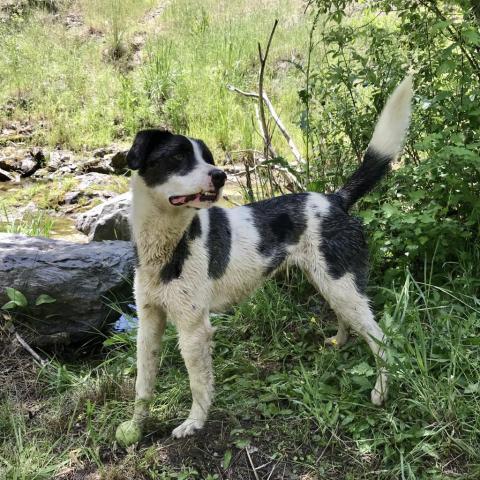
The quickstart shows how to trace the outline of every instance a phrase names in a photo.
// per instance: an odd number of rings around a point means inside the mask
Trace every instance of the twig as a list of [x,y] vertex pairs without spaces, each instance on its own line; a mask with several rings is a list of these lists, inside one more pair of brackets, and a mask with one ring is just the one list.
[[265,70],[266,63],[274,33],[278,24],[278,18],[275,21],[266,46],[265,55],[262,54],[262,49],[260,43],[258,43],[258,49],[260,65],[259,78],[259,94],[258,103],[259,115],[264,136],[265,139],[266,155],[269,148],[271,141],[267,126],[264,108],[263,95],[264,74]]
[[256,480],[260,480],[255,467],[253,463],[252,459],[248,450],[248,447],[246,447],[245,450],[247,454],[248,459],[252,469],[255,476]]
[[[284,125],[271,102],[266,93],[263,94],[263,99],[268,108],[271,115],[279,129],[282,134],[286,140],[298,164],[304,164],[305,160],[300,153],[300,152]],[[247,92],[243,91],[232,85],[227,85],[227,89],[231,91],[247,97],[256,98],[260,98],[259,94],[255,92]]]
[[[288,169],[282,166],[274,164],[275,170],[281,173],[292,183],[298,188],[302,190],[304,189],[303,185],[299,181]],[[249,176],[248,175],[255,171],[259,168],[267,168],[272,165],[264,163],[268,160],[263,160],[256,163],[253,167],[243,170],[238,171],[230,174],[235,177],[237,177],[245,175]]]
[[17,332],[15,332],[15,336],[17,340],[27,352],[31,354],[34,358],[42,367],[46,365],[48,362],[39,356]]
[[279,463],[281,462],[279,460],[273,467],[268,476],[266,480],[270,480],[270,479]]
[[278,157],[272,145],[271,144],[269,135],[268,130],[266,126],[264,128],[264,123],[262,120],[259,106],[256,104],[255,109],[256,118],[260,128],[260,134],[264,143],[265,149],[266,149],[264,153],[267,157],[267,153],[273,158]]

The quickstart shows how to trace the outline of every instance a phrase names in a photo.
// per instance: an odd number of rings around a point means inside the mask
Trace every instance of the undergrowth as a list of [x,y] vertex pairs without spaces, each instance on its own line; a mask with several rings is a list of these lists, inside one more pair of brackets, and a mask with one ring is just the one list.
[[[369,395],[377,370],[366,343],[355,337],[339,350],[323,347],[323,339],[336,331],[334,316],[296,271],[288,278],[271,280],[251,298],[235,308],[232,314],[212,317],[216,330],[214,356],[217,396],[205,430],[191,440],[173,441],[168,434],[186,416],[190,402],[188,379],[178,350],[175,329],[168,327],[163,343],[156,393],[146,437],[137,449],[124,452],[114,444],[115,427],[132,413],[135,369],[135,332],[113,334],[104,341],[104,360],[82,364],[53,360],[39,373],[38,388],[45,395],[33,419],[25,415],[25,407],[10,400],[2,405],[0,437],[4,439],[0,460],[7,478],[50,478],[55,473],[68,479],[67,471],[99,471],[101,478],[249,478],[246,449],[254,461],[267,465],[258,470],[265,479],[275,465],[293,478],[369,478],[389,479],[406,478],[476,478],[480,473],[480,401],[480,364],[479,357],[480,307],[478,284],[466,266],[456,265],[459,274],[440,287],[423,278],[416,278],[406,271],[400,283],[390,289],[372,287],[377,316],[389,336],[388,360],[391,382],[389,401],[382,409],[369,404]],[[225,465],[225,459],[237,458],[237,466]],[[193,453],[197,444],[206,449],[201,455]]]

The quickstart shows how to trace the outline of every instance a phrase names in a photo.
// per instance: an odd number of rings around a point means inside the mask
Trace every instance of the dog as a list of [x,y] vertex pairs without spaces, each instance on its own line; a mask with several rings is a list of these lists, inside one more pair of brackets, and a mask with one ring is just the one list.
[[307,193],[289,194],[234,208],[222,208],[216,205],[227,177],[223,171],[215,166],[211,152],[201,140],[155,129],[139,131],[127,156],[129,168],[138,172],[131,179],[132,198],[131,219],[132,236],[137,255],[134,289],[138,312],[136,401],[133,418],[119,427],[116,438],[123,444],[139,441],[154,391],[161,338],[168,320],[178,329],[179,346],[188,372],[193,402],[188,418],[171,432],[174,438],[186,437],[204,426],[214,393],[211,352],[213,329],[209,320],[210,311],[221,312],[244,299],[278,270],[288,265],[295,265],[301,268],[338,316],[338,330],[335,336],[326,340],[327,344],[341,346],[347,341],[350,328],[366,340],[374,356],[380,359],[379,373],[370,397],[374,405],[381,405],[387,397],[387,373],[385,367],[384,334],[375,320],[365,292],[368,272],[368,249],[360,220],[348,214],[349,209],[387,174],[391,163],[400,152],[409,126],[412,92],[412,78],[407,76],[389,98],[381,114],[361,164],[342,188],[331,194]]

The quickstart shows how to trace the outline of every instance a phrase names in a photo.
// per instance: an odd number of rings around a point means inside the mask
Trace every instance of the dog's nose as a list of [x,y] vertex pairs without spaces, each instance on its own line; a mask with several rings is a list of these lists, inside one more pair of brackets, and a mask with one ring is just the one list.
[[219,189],[224,186],[227,176],[222,170],[216,169],[211,171],[210,170],[209,176],[210,174],[211,178],[213,184],[216,189]]

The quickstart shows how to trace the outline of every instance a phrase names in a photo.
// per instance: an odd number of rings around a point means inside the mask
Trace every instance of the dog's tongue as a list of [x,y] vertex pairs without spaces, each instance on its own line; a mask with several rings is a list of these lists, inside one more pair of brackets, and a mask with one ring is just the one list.
[[198,192],[197,194],[193,194],[184,196],[176,196],[170,197],[170,202],[174,205],[182,205],[186,203],[200,198],[200,194]]
[[186,203],[187,199],[187,197],[185,196],[177,196],[171,198],[171,203],[175,205],[180,205]]

